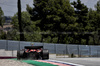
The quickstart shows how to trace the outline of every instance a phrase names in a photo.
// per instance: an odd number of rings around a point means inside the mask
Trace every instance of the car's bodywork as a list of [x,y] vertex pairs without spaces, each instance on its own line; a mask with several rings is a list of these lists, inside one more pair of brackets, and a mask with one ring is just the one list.
[[47,49],[43,49],[43,46],[25,46],[24,48],[26,49],[18,51],[17,52],[17,59],[49,59],[49,51]]

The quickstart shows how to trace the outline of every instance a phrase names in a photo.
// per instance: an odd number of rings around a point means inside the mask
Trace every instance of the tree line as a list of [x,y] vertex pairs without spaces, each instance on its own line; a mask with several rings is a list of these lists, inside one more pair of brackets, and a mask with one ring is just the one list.
[[[24,37],[23,41],[43,42],[48,43],[55,43],[70,44],[74,44],[91,45],[100,45],[100,22],[100,0],[99,0],[95,6],[95,10],[92,9],[87,7],[83,2],[82,4],[80,0],[74,1],[70,3],[70,1],[68,0],[34,0],[33,5],[35,7],[30,7],[28,4],[25,12],[24,10],[21,14],[22,14],[21,19],[22,17],[22,26],[21,26],[23,30]],[[3,35],[6,36],[1,38],[1,39],[18,40],[20,39],[19,34],[18,13],[17,13],[12,17],[12,21],[11,23],[13,26],[13,30],[7,32],[9,33]],[[0,36],[3,36],[2,33]],[[1,22],[0,20],[0,24],[1,26]],[[1,18],[1,14],[0,16]]]

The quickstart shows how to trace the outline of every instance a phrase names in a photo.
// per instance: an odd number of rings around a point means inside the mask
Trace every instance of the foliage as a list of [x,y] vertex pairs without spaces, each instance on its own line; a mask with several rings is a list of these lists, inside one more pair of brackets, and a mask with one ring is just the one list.
[[[5,22],[4,14],[2,8],[0,6],[0,23],[1,29],[3,29],[3,26]],[[3,30],[0,30],[0,39],[6,39],[6,34]]]
[[4,14],[1,7],[0,8],[0,25],[2,28],[5,21],[4,16]]
[[[40,30],[37,26],[36,28],[36,23],[30,20],[30,16],[28,12],[23,11],[22,14],[22,26],[21,26],[24,32],[23,33],[25,37],[24,36],[25,41],[37,41],[41,40],[39,38],[42,36],[40,35],[39,35],[38,31]],[[19,40],[19,30],[18,17],[17,12],[12,18],[12,23],[11,23],[13,26],[14,31],[13,29],[12,32],[9,32],[8,35],[12,35],[10,37],[12,38],[10,39]],[[37,31],[37,32],[36,33],[36,31]]]
[[0,39],[6,39],[7,37],[6,38],[6,33],[5,32],[1,30],[0,33]]
[[[100,0],[99,0],[95,6],[96,10],[88,9],[86,5],[83,4],[85,3],[81,3],[81,0],[74,1],[71,3],[70,4],[69,0],[34,0],[34,6],[33,8],[28,5],[27,4],[27,8],[26,8],[28,12],[22,12],[22,26],[21,26],[24,31],[25,41],[45,42],[48,43],[56,43],[73,44],[84,44],[91,45],[89,44],[96,45],[100,45],[100,22]],[[19,40],[19,36],[18,32],[19,30],[18,17],[17,12],[12,18],[13,29],[10,33],[9,31],[7,35],[8,36],[11,38],[7,38],[10,39]]]
[[19,34],[17,29],[13,29],[13,30],[7,32],[7,39],[12,40],[18,40],[19,42],[20,39]]
[[[34,6],[36,6],[32,9],[34,10],[29,10],[30,15],[31,14],[33,22],[34,21],[40,20],[40,22],[36,25],[39,26],[40,29],[45,32],[49,31],[50,33],[45,35],[45,34],[41,36],[44,38],[44,39],[48,37],[49,37],[50,40],[51,38],[51,41],[48,41],[49,42],[53,42],[52,39],[56,37],[56,35],[58,39],[56,39],[58,43],[64,43],[66,42],[62,40],[67,36],[62,36],[64,35],[59,32],[63,32],[72,31],[72,29],[74,29],[73,25],[76,19],[73,15],[74,15],[74,8],[70,5],[69,0],[64,1],[66,0],[42,0],[44,1],[38,0],[39,1],[35,0],[34,1]],[[30,12],[32,11],[32,15]],[[53,33],[54,31],[55,33],[55,34]],[[47,43],[47,40],[45,40],[46,41]]]

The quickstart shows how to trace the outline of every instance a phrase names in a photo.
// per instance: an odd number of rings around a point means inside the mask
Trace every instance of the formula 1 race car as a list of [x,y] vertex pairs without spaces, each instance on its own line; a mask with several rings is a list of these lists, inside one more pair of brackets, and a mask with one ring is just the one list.
[[26,49],[18,51],[17,52],[17,58],[18,60],[23,59],[34,59],[35,60],[40,59],[44,60],[45,59],[49,59],[49,51],[47,49],[43,49],[43,46],[25,46],[24,48]]

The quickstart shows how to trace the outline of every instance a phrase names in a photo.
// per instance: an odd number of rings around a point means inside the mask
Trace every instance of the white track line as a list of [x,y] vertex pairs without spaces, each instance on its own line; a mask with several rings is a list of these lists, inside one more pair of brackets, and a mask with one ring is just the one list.
[[51,61],[62,63],[73,65],[78,66],[83,66],[85,65],[76,64],[68,62],[60,61],[56,60],[52,60],[48,59]]

